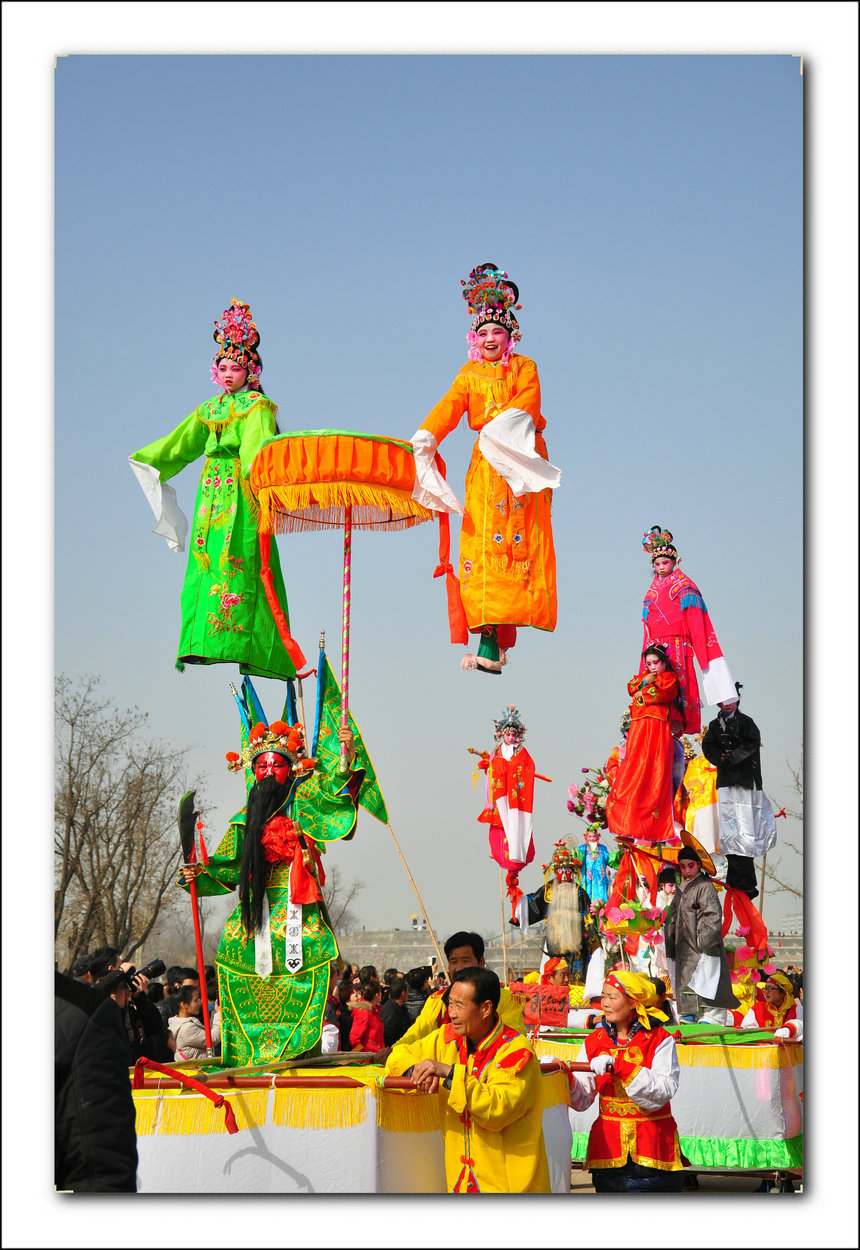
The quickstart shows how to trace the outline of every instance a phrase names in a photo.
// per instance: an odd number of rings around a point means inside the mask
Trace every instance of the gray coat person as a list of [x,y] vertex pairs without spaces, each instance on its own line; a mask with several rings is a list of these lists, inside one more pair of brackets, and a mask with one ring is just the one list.
[[712,998],[698,997],[707,1008],[737,1009],[740,1005],[732,990],[730,972],[721,932],[723,916],[717,891],[707,873],[701,870],[693,879],[680,884],[674,895],[664,926],[664,940],[666,957],[675,961],[675,998],[680,1007],[681,996],[694,974],[701,954],[716,956],[720,959],[720,974],[716,995]]

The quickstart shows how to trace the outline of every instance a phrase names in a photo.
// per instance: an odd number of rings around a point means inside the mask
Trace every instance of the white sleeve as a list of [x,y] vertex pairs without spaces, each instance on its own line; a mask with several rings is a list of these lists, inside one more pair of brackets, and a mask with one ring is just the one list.
[[515,497],[538,492],[546,488],[556,489],[561,486],[561,471],[541,457],[535,449],[535,427],[531,415],[521,409],[509,408],[498,414],[481,429],[478,442],[481,454],[507,483]]
[[[575,1111],[585,1111],[593,1102],[596,1095],[596,1078],[592,1072],[571,1072],[570,1105]],[[588,1060],[584,1044],[576,1057],[576,1062],[587,1063]]]
[[322,1040],[321,1049],[323,1054],[332,1053],[338,1051],[339,1035],[339,1030],[333,1025],[329,1023],[324,1023],[322,1033]]
[[721,656],[715,658],[708,664],[702,668],[702,686],[706,704],[715,706],[722,702],[737,698],[737,693],[731,673],[725,657]]
[[438,444],[434,435],[428,430],[419,429],[410,440],[413,448],[416,480],[411,497],[421,505],[433,511],[449,513],[455,512],[463,516],[463,508],[445,479],[436,467],[434,460]]
[[670,1101],[677,1091],[679,1080],[679,1067],[675,1042],[671,1037],[666,1037],[659,1045],[654,1053],[650,1068],[642,1068],[626,1087],[626,1092],[633,1102],[646,1111],[655,1111]]
[[754,1010],[751,1008],[742,1019],[740,1027],[748,1029],[758,1028],[759,1026],[755,1016]]
[[165,538],[170,549],[176,552],[184,552],[189,522],[177,504],[175,488],[162,483],[157,469],[129,457],[129,463],[157,520],[152,532]]

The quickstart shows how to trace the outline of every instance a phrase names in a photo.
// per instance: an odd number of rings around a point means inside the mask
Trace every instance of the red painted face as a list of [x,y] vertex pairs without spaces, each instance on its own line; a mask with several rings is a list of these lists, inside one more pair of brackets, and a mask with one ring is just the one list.
[[274,776],[280,784],[285,785],[289,779],[291,768],[289,760],[277,752],[266,752],[256,757],[254,761],[253,768],[255,780],[260,781],[265,776]]

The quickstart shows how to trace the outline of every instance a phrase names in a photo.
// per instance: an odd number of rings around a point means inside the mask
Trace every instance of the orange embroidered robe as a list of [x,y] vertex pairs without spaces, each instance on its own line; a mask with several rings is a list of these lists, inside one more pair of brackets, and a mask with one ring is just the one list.
[[[550,631],[555,628],[557,616],[556,566],[551,524],[551,489],[515,498],[503,478],[485,460],[476,441],[466,478],[464,508],[460,539],[460,593],[468,628],[474,632],[486,625],[532,626]],[[440,444],[466,414],[470,428],[479,432],[494,416],[511,407],[529,413],[535,425],[535,449],[542,458],[549,458],[542,433],[546,423],[540,411],[540,385],[535,362],[524,356],[514,355],[508,366],[471,362],[462,367],[448,392],[432,410],[420,429],[429,430]]]

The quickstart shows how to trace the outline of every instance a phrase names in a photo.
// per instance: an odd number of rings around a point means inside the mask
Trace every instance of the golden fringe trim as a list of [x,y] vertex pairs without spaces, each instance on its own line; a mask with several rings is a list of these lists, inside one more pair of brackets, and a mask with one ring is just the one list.
[[569,1105],[570,1099],[567,1077],[565,1073],[561,1071],[556,1073],[542,1075],[540,1084],[541,1096],[541,1108],[545,1109],[560,1105]]
[[221,420],[213,419],[207,419],[198,415],[198,420],[213,433],[219,433],[238,421],[246,419],[261,403],[266,403],[271,409],[277,422],[278,407],[270,400],[268,396],[258,395],[257,399],[246,409],[238,412],[235,407],[235,400],[231,398],[229,406],[229,416]]
[[376,1121],[377,1126],[392,1132],[409,1132],[413,1133],[439,1131],[443,1128],[444,1115],[440,1097],[436,1096],[407,1092],[378,1090],[377,1099]]
[[361,1091],[353,1088],[333,1089],[318,1089],[275,1088],[272,1124],[282,1127],[310,1129],[327,1129],[350,1128],[366,1123],[368,1095],[361,1096]]
[[211,559],[207,552],[199,552],[196,548],[192,548],[192,554],[201,572],[206,573],[211,572]]
[[792,1067],[802,1063],[802,1046],[752,1046],[748,1048],[736,1046],[723,1047],[699,1045],[677,1045],[679,1067],[722,1067],[734,1069],[772,1070]]
[[260,508],[259,503],[251,488],[250,483],[247,478],[242,475],[241,468],[237,466],[237,472],[239,479],[241,490],[250,519],[257,529],[260,517]]
[[[138,1093],[135,1098],[137,1135],[192,1136],[226,1132],[224,1107],[216,1108],[210,1100],[201,1095],[167,1091],[162,1095],[147,1090],[145,1098]],[[225,1100],[231,1104],[239,1130],[265,1125],[266,1120],[268,1089],[226,1093]],[[157,1106],[161,1099],[160,1114]]]
[[507,405],[511,391],[512,376],[509,374],[503,378],[483,376],[472,370],[468,370],[460,375],[461,379],[465,381],[465,387],[467,391],[485,396],[487,409],[493,406],[500,408]]
[[404,529],[432,518],[432,513],[412,499],[411,493],[403,489],[379,486],[349,481],[337,481],[264,487],[259,491],[260,527],[262,532],[285,533],[343,525],[342,511],[347,505],[353,508],[352,523],[354,527],[369,528]]

